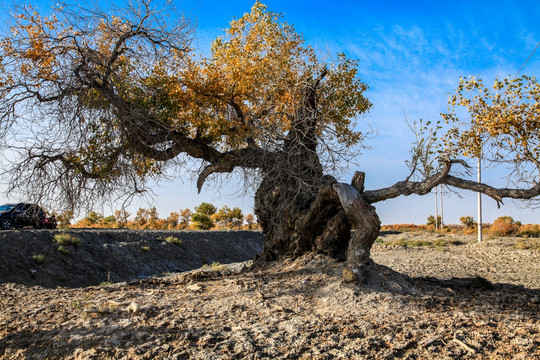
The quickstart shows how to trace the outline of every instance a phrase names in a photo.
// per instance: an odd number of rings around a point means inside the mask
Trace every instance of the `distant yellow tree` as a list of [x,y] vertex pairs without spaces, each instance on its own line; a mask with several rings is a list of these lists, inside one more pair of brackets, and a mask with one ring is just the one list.
[[161,228],[159,215],[157,211],[156,207],[153,207],[147,210],[146,209],[145,217],[146,223],[142,224],[141,228],[146,229],[156,229]]
[[245,223],[248,230],[253,230],[257,228],[256,220],[253,214],[247,214],[244,218]]
[[177,228],[179,223],[180,215],[179,213],[175,211],[176,212],[171,212],[167,219],[166,218],[167,229],[171,230]]
[[519,184],[521,188],[513,188],[498,189],[482,184],[476,184],[453,177],[449,177],[445,180],[446,184],[460,188],[482,192],[501,202],[503,198],[532,199],[540,195],[540,123],[539,119],[540,109],[540,85],[534,77],[524,75],[520,77],[497,78],[491,86],[486,86],[482,79],[474,77],[461,78],[455,93],[450,96],[448,112],[441,115],[450,127],[442,139],[441,153],[447,158],[458,158],[462,156],[476,158],[481,157],[483,161],[493,165],[502,164],[513,167],[508,179],[511,184]]
[[148,210],[144,208],[139,208],[134,219],[134,223],[138,228],[142,228],[144,225],[148,223],[149,217]]
[[191,220],[192,214],[193,214],[191,210],[186,208],[187,209],[180,210],[180,214],[178,226],[178,229],[185,229],[188,227]]
[[124,228],[127,227],[128,221],[129,218],[131,214],[124,209],[119,209],[121,210],[116,210],[114,211],[114,215],[116,219],[116,227],[120,228]]

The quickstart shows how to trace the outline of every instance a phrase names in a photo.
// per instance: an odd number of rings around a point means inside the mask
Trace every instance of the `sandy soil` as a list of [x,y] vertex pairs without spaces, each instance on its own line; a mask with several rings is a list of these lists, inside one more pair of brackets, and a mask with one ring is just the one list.
[[284,261],[263,269],[249,270],[246,263],[211,267],[160,278],[81,288],[60,287],[55,289],[11,283],[0,284],[0,359],[257,359],[261,358],[302,359],[540,359],[540,251],[513,249],[514,239],[493,239],[479,245],[470,238],[461,238],[462,245],[407,247],[387,244],[398,239],[424,239],[435,242],[434,234],[395,234],[380,237],[383,242],[374,245],[371,281],[361,286],[344,283],[341,278],[342,265],[320,255],[311,255],[292,261]]

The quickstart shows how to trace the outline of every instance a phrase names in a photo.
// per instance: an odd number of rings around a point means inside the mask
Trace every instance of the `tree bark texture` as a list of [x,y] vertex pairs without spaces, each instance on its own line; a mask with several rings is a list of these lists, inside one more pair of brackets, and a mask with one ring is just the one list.
[[[304,197],[300,197],[292,188],[287,188],[282,181],[271,181],[275,178],[264,180],[256,195],[255,210],[265,235],[264,249],[259,259],[264,261],[275,260],[281,257],[290,257],[295,258],[309,252],[322,253],[342,261],[347,261],[347,266],[354,274],[357,281],[362,281],[370,260],[370,249],[380,232],[380,222],[374,207],[366,202],[356,188],[363,189],[363,174],[357,173],[353,179],[354,186],[339,183],[331,176],[321,176],[318,182],[318,191],[315,195],[306,193]],[[351,238],[351,229],[355,229]],[[343,189],[350,191],[344,194]]]
[[295,258],[312,251],[326,254],[345,261],[347,244],[350,236],[350,225],[336,195],[331,186],[336,181],[332,177],[322,176],[322,169],[316,172],[310,171],[309,177],[298,178],[290,176],[288,172],[280,174],[272,173],[265,177],[255,195],[255,212],[265,235],[265,242],[263,251],[259,258],[262,260],[271,261],[285,256]]
[[[351,225],[355,230],[349,242],[347,252],[347,270],[351,272],[349,281],[363,282],[367,274],[368,268],[370,261],[370,251],[373,244],[379,235],[381,226],[379,218],[373,206],[366,202],[362,195],[358,190],[363,190],[363,186],[364,174],[357,172],[353,178],[352,185],[337,183],[333,185],[347,218]],[[344,271],[344,279],[346,273]]]

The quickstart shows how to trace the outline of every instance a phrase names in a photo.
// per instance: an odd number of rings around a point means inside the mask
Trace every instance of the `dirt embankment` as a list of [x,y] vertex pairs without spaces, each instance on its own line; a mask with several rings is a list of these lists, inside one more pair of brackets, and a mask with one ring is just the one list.
[[80,240],[80,246],[65,245],[59,250],[60,245],[54,240],[54,236],[64,232],[44,230],[23,229],[0,232],[0,283],[15,283],[48,287],[77,287],[100,284],[104,282],[123,282],[168,273],[186,271],[217,262],[224,264],[249,260],[262,250],[263,233],[251,231],[212,231],[208,232],[186,231],[164,231],[115,229],[107,230],[72,230],[65,232]]

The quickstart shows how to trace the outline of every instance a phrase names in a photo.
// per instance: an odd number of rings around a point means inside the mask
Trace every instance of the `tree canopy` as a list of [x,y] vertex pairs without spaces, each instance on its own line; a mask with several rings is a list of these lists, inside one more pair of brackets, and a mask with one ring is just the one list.
[[[461,78],[455,92],[450,94],[447,113],[441,114],[444,124],[440,120],[434,124],[417,122],[415,131],[417,138],[412,150],[412,160],[408,162],[411,174],[406,180],[384,189],[369,191],[364,195],[371,203],[401,195],[416,194],[424,195],[435,186],[442,184],[458,188],[484,193],[497,201],[498,205],[506,198],[527,200],[532,204],[537,204],[540,193],[540,85],[534,77],[524,75],[519,77],[496,78],[492,86],[486,86],[480,77]],[[478,182],[467,180],[462,176],[450,174],[454,165],[461,165],[467,174],[471,167],[462,159],[479,157],[493,166],[510,165],[506,179],[511,188],[497,188]],[[409,181],[414,174],[419,174],[421,181]]]
[[[356,63],[341,54],[333,64],[322,62],[299,34],[277,14],[268,11],[263,4],[256,2],[250,12],[231,23],[225,34],[213,41],[211,55],[198,54],[191,46],[193,35],[189,21],[181,17],[169,22],[146,0],[123,12],[121,17],[108,15],[106,11],[70,6],[58,7],[50,17],[42,16],[30,6],[21,8],[9,35],[2,39],[0,78],[0,112],[3,130],[21,128],[23,137],[3,141],[20,154],[10,170],[13,188],[30,186],[36,196],[48,196],[49,202],[62,197],[66,205],[115,193],[122,195],[127,189],[141,193],[148,178],[164,175],[169,164],[179,171],[190,168],[188,158],[200,160],[199,190],[208,175],[214,172],[230,172],[236,168],[256,170],[269,163],[285,142],[295,137],[309,138],[331,160],[348,156],[350,147],[361,142],[363,134],[355,129],[354,120],[371,106],[363,94],[367,86],[356,77]],[[317,97],[321,111],[313,127],[292,127],[308,84],[317,84]]]
[[442,139],[442,152],[448,157],[479,157],[491,164],[509,164],[511,171],[509,175],[510,183],[526,188],[533,184],[531,191],[515,192],[515,198],[524,198],[531,199],[539,194],[540,157],[540,85],[534,77],[524,75],[520,77],[496,78],[491,87],[485,85],[482,79],[473,77],[461,78],[455,93],[449,97],[449,112],[443,115],[444,120],[451,126]]

